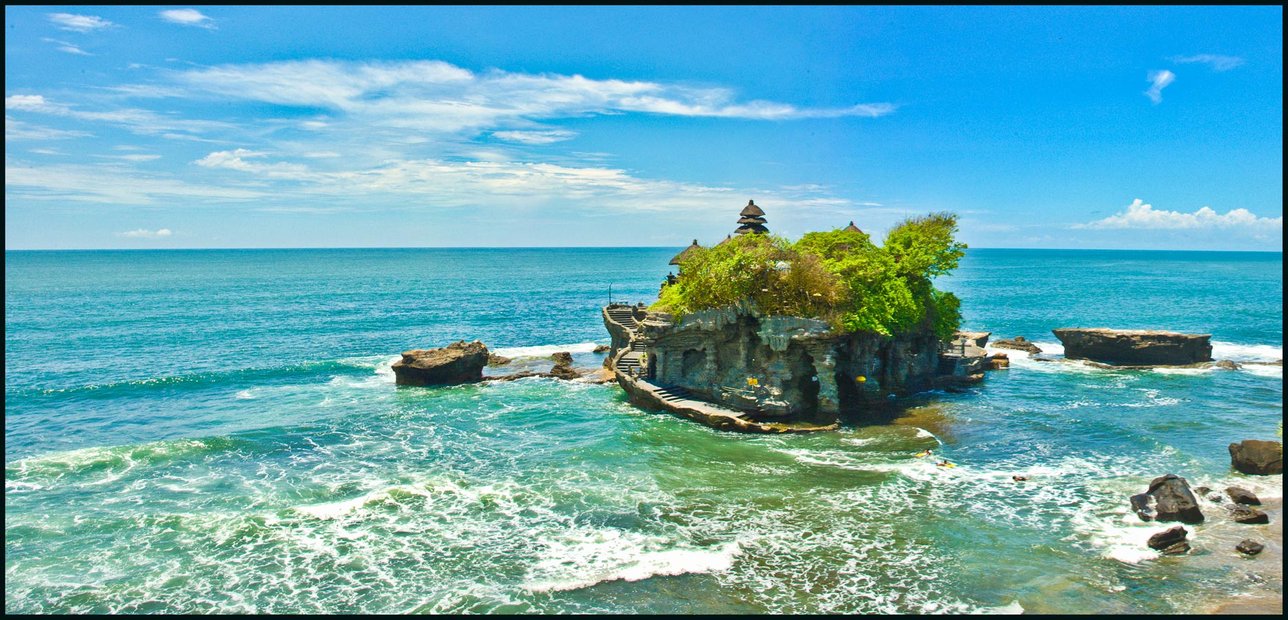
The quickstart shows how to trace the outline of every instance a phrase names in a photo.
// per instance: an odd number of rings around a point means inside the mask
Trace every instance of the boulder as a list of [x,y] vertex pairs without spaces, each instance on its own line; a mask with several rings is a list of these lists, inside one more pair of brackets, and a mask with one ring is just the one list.
[[450,385],[482,381],[482,369],[487,363],[489,354],[486,346],[477,340],[472,342],[459,341],[440,349],[413,350],[402,353],[402,359],[392,365],[397,385],[427,386],[436,385]]
[[1232,518],[1235,522],[1243,524],[1269,524],[1269,518],[1267,514],[1261,511],[1242,505],[1236,505],[1232,511]]
[[1145,521],[1154,520],[1162,522],[1177,521],[1184,523],[1200,523],[1204,521],[1204,517],[1185,479],[1173,474],[1168,474],[1152,481],[1146,493],[1132,496],[1130,500],[1133,510]]
[[1208,496],[1212,490],[1208,487],[1204,486],[1194,487],[1193,491],[1196,495],[1203,496]]
[[1232,467],[1241,473],[1259,475],[1283,474],[1282,443],[1275,441],[1245,440],[1238,443],[1233,443],[1229,445]]
[[1173,332],[1149,330],[1121,330],[1098,328],[1089,329],[1077,328],[1062,328],[1053,330],[1054,335],[1064,344],[1066,359],[1083,359],[1118,365],[1186,365],[1212,361],[1211,334],[1186,334]]
[[988,357],[989,369],[993,370],[997,370],[1009,368],[1009,357],[1003,353],[998,353]]
[[993,344],[994,348],[1005,348],[1025,351],[1031,354],[1041,353],[1042,351],[1039,347],[1027,340],[1022,336],[1017,336],[1013,339],[1002,339],[997,341]]
[[1183,527],[1178,526],[1155,534],[1150,537],[1147,544],[1150,548],[1160,551],[1164,554],[1169,555],[1182,554],[1190,550],[1187,540],[1187,530]]
[[581,377],[582,373],[572,367],[572,355],[568,352],[555,352],[552,357],[556,363],[549,374],[556,378],[568,380],[575,379]]
[[1231,486],[1226,488],[1226,493],[1235,504],[1252,505],[1260,505],[1261,503],[1259,499],[1255,494],[1248,490],[1240,487],[1235,487]]
[[604,345],[596,345],[592,352],[595,353],[602,353],[609,352],[612,348],[608,345]]
[[489,353],[487,360],[487,366],[492,367],[505,365],[510,363],[513,359],[492,353]]
[[1256,555],[1260,553],[1264,550],[1264,545],[1250,539],[1246,539],[1237,544],[1235,548],[1238,552],[1248,555]]

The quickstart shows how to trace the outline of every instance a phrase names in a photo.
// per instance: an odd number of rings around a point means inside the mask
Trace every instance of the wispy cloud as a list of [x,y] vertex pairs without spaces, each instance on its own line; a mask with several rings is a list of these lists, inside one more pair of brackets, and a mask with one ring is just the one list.
[[1215,71],[1221,72],[1230,70],[1244,64],[1244,59],[1239,57],[1210,54],[1200,54],[1191,56],[1176,56],[1169,59],[1178,64],[1200,63],[1209,65]]
[[527,131],[513,130],[515,131],[501,131],[493,132],[493,137],[504,141],[525,144],[538,145],[547,144],[570,140],[576,137],[576,132],[561,130]]
[[93,55],[85,51],[76,45],[72,43],[67,42],[50,38],[41,38],[42,41],[58,45],[57,50],[76,55],[81,55],[90,56]]
[[118,233],[116,234],[122,237],[140,239],[160,239],[172,236],[172,231],[167,228],[161,228],[156,230],[139,229]]
[[190,120],[161,115],[146,109],[126,108],[104,111],[88,111],[75,108],[69,105],[49,100],[41,95],[12,95],[5,97],[5,109],[74,118],[82,121],[103,122],[124,126],[137,133],[164,136],[173,132],[194,133],[230,128],[232,124],[216,121]]
[[53,13],[48,15],[48,19],[60,29],[69,31],[82,32],[89,32],[113,26],[116,24],[97,16],[62,13]]
[[38,165],[6,158],[5,166],[5,198],[18,197],[36,200],[66,201],[71,200],[100,204],[133,204],[138,205],[172,201],[177,198],[193,201],[219,202],[256,200],[265,198],[266,192],[191,183],[163,175],[144,174],[125,164],[78,165]]
[[1086,229],[1132,229],[1151,230],[1206,229],[1241,230],[1252,233],[1262,233],[1273,230],[1282,230],[1283,216],[1272,218],[1258,216],[1243,208],[1236,208],[1222,215],[1206,205],[1192,213],[1154,209],[1150,204],[1143,203],[1142,199],[1135,199],[1133,203],[1117,214],[1088,223],[1074,225],[1073,228]]
[[896,106],[890,103],[863,103],[837,108],[802,108],[791,104],[759,100],[740,102],[732,90],[718,87],[694,87],[659,82],[588,78],[580,75],[525,74],[494,70],[477,73],[440,61],[364,62],[305,60],[261,64],[227,65],[181,72],[176,79],[191,89],[232,98],[289,106],[324,108],[382,126],[425,131],[450,132],[481,129],[532,120],[633,112],[679,116],[779,120],[852,117],[877,117],[894,113]]
[[5,115],[5,140],[39,140],[64,139],[91,136],[89,132],[51,128],[24,122]]
[[1162,102],[1162,90],[1175,80],[1175,74],[1167,70],[1153,71],[1148,74],[1147,78],[1151,83],[1151,87],[1143,93],[1155,104]]
[[310,178],[309,168],[301,164],[283,162],[269,163],[248,160],[257,160],[267,157],[266,153],[257,152],[246,149],[238,149],[231,151],[220,151],[211,153],[192,163],[209,168],[223,168],[253,173],[267,178],[304,180]]
[[189,26],[196,26],[209,29],[215,29],[214,21],[209,17],[194,9],[178,9],[161,11],[158,15],[166,21],[177,24]]

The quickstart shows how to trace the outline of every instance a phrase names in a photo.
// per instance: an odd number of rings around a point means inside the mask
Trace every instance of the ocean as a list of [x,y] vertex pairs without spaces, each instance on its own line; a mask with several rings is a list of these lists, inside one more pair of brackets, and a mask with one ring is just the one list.
[[[625,249],[405,249],[5,252],[5,613],[413,612],[464,613],[919,613],[962,612],[1167,613],[1201,611],[1232,596],[1282,596],[1282,568],[1274,557],[1239,558],[1233,544],[1281,532],[1282,476],[1248,477],[1230,471],[1227,444],[1247,438],[1275,439],[1283,402],[1282,366],[1248,364],[1241,369],[1104,370],[1073,362],[1039,361],[1011,351],[1012,365],[964,393],[929,392],[898,401],[888,422],[847,421],[838,432],[779,436],[732,434],[629,405],[619,387],[543,379],[441,388],[396,387],[389,367],[401,351],[478,338],[504,356],[540,356],[570,350],[579,366],[599,366],[593,345],[609,341],[598,312],[610,298],[651,302],[677,248]],[[1025,336],[1058,358],[1055,327],[1155,328],[1212,334],[1216,358],[1255,363],[1282,359],[1282,253],[970,250],[958,271],[937,284],[963,299],[964,328]],[[1160,558],[1143,543],[1162,526],[1138,521],[1126,499],[1169,471],[1218,490],[1232,483],[1252,489],[1271,507],[1272,526],[1232,525],[1213,502],[1201,503],[1210,520],[1191,529],[1191,555]],[[944,470],[913,454],[928,448],[959,466]]]

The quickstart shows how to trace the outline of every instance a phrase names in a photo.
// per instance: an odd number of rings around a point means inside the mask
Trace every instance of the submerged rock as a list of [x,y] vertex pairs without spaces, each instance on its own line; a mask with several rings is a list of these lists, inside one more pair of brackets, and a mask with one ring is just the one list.
[[489,352],[487,360],[487,366],[492,367],[505,365],[511,363],[513,359]]
[[1283,474],[1282,443],[1275,441],[1245,440],[1238,443],[1233,443],[1229,445],[1232,467],[1241,473],[1259,475]]
[[1204,517],[1198,506],[1197,501],[1184,478],[1171,474],[1152,480],[1147,492],[1132,496],[1130,500],[1133,509],[1141,519],[1147,521],[1154,520],[1162,522],[1177,521],[1184,523],[1200,523],[1204,521]]
[[1267,514],[1261,511],[1242,505],[1236,505],[1232,511],[1232,517],[1235,522],[1243,524],[1269,524],[1269,518]]
[[1005,348],[1025,351],[1034,354],[1040,353],[1043,351],[1031,342],[1027,340],[1022,336],[1017,336],[1013,339],[1002,339],[997,341],[992,345],[996,348]]
[[1250,556],[1260,554],[1264,549],[1264,545],[1250,539],[1245,539],[1236,545],[1235,549],[1239,552]]
[[487,364],[489,355],[486,346],[477,340],[472,342],[459,341],[442,348],[423,350],[411,350],[402,353],[402,359],[392,365],[397,385],[425,386],[438,385],[452,385],[482,381],[482,369]]
[[1239,370],[1242,365],[1230,360],[1220,360],[1213,363],[1211,367],[1215,368],[1229,370]]
[[1189,334],[1152,330],[1121,330],[1098,328],[1062,328],[1053,330],[1054,335],[1064,344],[1066,359],[1083,359],[1118,365],[1185,365],[1212,361],[1211,334]]
[[1166,555],[1173,555],[1186,553],[1191,549],[1187,541],[1187,530],[1183,527],[1177,526],[1153,535],[1148,539],[1147,545],[1151,548],[1160,551]]
[[1226,493],[1235,504],[1252,505],[1260,505],[1261,502],[1255,494],[1245,488],[1231,486],[1226,488]]

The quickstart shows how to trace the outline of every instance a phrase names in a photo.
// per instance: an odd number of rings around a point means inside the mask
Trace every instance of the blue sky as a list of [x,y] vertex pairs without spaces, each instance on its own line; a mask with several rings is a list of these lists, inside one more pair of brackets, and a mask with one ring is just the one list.
[[738,210],[752,198],[765,209],[771,231],[791,237],[853,222],[878,237],[903,217],[945,209],[961,215],[961,237],[974,247],[1282,250],[1282,8],[880,8],[465,8],[43,7],[5,8],[5,248],[76,248],[463,246],[675,246],[718,241],[735,228]]

